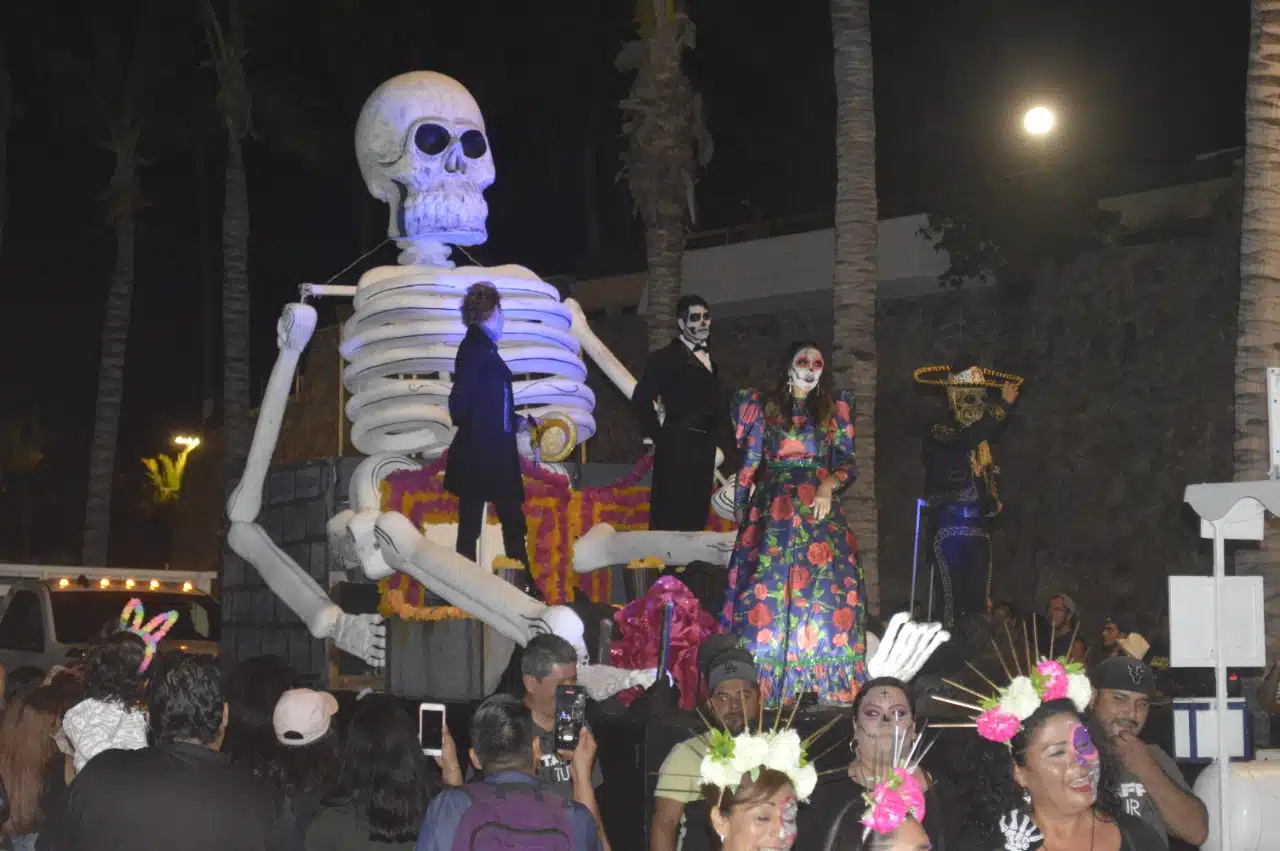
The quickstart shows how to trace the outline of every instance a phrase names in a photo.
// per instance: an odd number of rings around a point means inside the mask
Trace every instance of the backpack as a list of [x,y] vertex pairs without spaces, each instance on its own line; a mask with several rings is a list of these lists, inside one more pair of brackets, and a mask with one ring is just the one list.
[[456,830],[452,851],[517,851],[522,848],[531,851],[571,851],[570,804],[557,795],[543,791],[538,784],[520,783],[497,784],[481,782],[468,784],[463,790],[471,798],[471,807],[465,811]]

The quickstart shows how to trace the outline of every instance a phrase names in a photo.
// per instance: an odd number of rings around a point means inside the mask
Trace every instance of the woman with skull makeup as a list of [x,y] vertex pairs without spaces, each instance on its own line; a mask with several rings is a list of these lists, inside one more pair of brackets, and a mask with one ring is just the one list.
[[[853,728],[850,740],[851,760],[846,771],[822,777],[799,818],[800,834],[796,851],[818,851],[838,833],[842,832],[841,823],[847,818],[846,809],[849,801],[860,802],[889,771],[903,761],[904,751],[910,751],[917,734],[910,686],[895,677],[879,677],[865,683],[853,705]],[[921,826],[933,851],[946,851],[958,831],[957,802],[954,787],[945,776],[916,765],[911,772],[924,794],[925,812]]]
[[961,786],[973,796],[968,802],[967,825],[973,830],[974,848],[989,851],[1165,851],[1167,844],[1147,823],[1124,812],[1116,785],[1115,759],[1095,742],[1103,739],[1093,735],[1070,699],[1044,701],[1021,725],[1019,730],[1008,743],[996,743],[975,735],[970,752],[959,763],[974,775]]
[[803,342],[792,345],[773,391],[740,390],[733,405],[737,442],[743,456],[735,496],[735,512],[740,528],[729,564],[728,591],[723,617],[727,627],[752,654],[762,677],[762,699],[776,705],[800,696],[812,696],[824,704],[850,704],[865,677],[863,574],[857,558],[855,540],[836,495],[854,476],[854,435],[850,397],[842,392],[833,398],[824,381],[824,357],[815,343]]

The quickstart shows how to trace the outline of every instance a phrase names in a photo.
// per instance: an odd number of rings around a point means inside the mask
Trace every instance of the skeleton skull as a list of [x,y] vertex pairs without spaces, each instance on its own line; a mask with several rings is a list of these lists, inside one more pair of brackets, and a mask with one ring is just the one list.
[[372,195],[390,206],[391,213],[388,234],[406,248],[418,243],[477,245],[487,240],[486,222],[488,209],[483,193],[495,180],[495,167],[480,109],[467,89],[450,77],[434,72],[413,72],[394,77],[377,88],[367,100],[358,119],[355,140],[359,168]]

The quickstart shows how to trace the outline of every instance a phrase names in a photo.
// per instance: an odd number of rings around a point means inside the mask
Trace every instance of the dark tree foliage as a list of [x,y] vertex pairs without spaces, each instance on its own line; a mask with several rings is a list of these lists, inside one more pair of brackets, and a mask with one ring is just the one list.
[[1113,243],[1122,236],[1118,213],[1099,208],[1097,196],[1069,189],[1052,175],[1041,173],[1035,181],[1007,180],[970,191],[957,192],[939,200],[920,233],[934,243],[935,250],[948,252],[951,265],[940,278],[941,287],[959,287],[982,278],[991,278],[1003,286],[1022,287],[1040,264],[1065,262],[1090,249]]

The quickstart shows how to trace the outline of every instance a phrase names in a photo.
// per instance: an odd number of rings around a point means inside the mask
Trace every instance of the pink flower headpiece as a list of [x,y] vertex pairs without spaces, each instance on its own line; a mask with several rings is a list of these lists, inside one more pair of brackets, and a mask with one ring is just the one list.
[[140,599],[134,598],[129,600],[121,614],[119,628],[140,637],[145,642],[145,652],[144,659],[139,667],[139,674],[146,671],[153,659],[159,643],[179,619],[178,611],[171,611],[154,617],[144,625],[145,611]]
[[1024,623],[1023,628],[1026,673],[1023,672],[1018,650],[1006,624],[1013,670],[1007,665],[998,645],[992,642],[1009,682],[1006,687],[999,687],[970,663],[966,662],[995,692],[985,695],[950,680],[943,680],[950,686],[978,698],[978,705],[938,695],[932,695],[933,699],[979,713],[972,719],[979,735],[990,741],[1007,744],[1022,728],[1022,723],[1039,709],[1042,703],[1066,698],[1071,700],[1078,712],[1084,713],[1093,697],[1093,689],[1081,663],[1069,661],[1066,656],[1053,660],[1042,658],[1033,663],[1032,646]]
[[924,730],[912,740],[910,751],[904,754],[906,739],[899,736],[895,727],[895,734],[893,767],[886,778],[874,780],[871,790],[863,795],[867,807],[860,820],[865,827],[863,838],[864,842],[872,831],[882,834],[893,833],[909,816],[922,823],[926,810],[924,791],[915,775],[918,765],[931,746],[922,747]]

